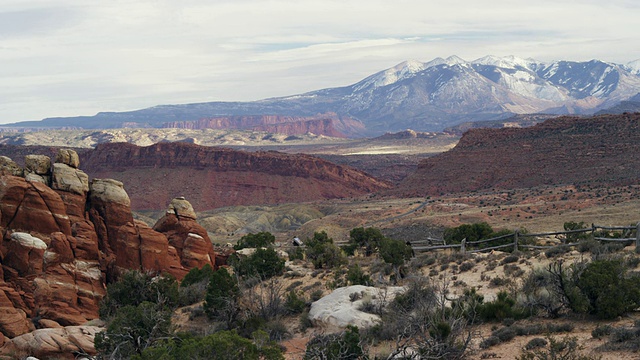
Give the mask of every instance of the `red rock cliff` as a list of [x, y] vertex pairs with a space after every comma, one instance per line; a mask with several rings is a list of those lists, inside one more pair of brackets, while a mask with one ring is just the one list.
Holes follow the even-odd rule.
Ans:
[[640, 115], [640, 114], [607, 115], [589, 118], [563, 117], [549, 120], [528, 128], [472, 129], [465, 133], [455, 148], [437, 156], [423, 160], [415, 174], [408, 177], [394, 192], [399, 195], [406, 196], [436, 195], [440, 193], [463, 192], [492, 188], [511, 189], [556, 184], [613, 185], [636, 184], [640, 174]]
[[98, 305], [105, 293], [106, 284], [122, 269], [170, 273], [181, 279], [190, 268], [209, 264], [215, 267], [215, 254], [207, 233], [195, 220], [195, 212], [191, 209], [192, 216], [177, 216], [176, 208], [191, 208], [184, 198], [171, 202], [165, 221], [153, 229], [133, 219], [129, 198], [121, 182], [108, 179], [94, 179], [89, 183], [87, 174], [77, 168], [79, 160], [76, 152], [61, 150], [54, 164], [50, 165], [48, 157], [33, 157], [25, 162], [24, 177], [0, 174], [0, 318], [0, 346], [6, 337], [13, 338], [31, 331], [37, 326], [42, 327], [78, 325], [98, 317]]
[[391, 187], [388, 183], [374, 179], [366, 174], [349, 167], [337, 165], [308, 155], [292, 155], [275, 152], [247, 152], [182, 143], [159, 143], [146, 148], [124, 143], [100, 144], [95, 150], [84, 154], [83, 163], [89, 174], [96, 177], [107, 177], [117, 179], [129, 185], [127, 190], [133, 209], [161, 209], [172, 199], [179, 196], [186, 196], [197, 209], [209, 209], [232, 205], [267, 204], [357, 196]]
[[233, 129], [263, 131], [291, 135], [297, 135], [309, 133], [334, 137], [345, 137], [345, 134], [336, 129], [334, 123], [339, 120], [336, 115], [329, 114], [315, 117], [303, 117], [271, 115], [239, 116], [224, 116], [198, 120], [196, 121], [180, 121], [164, 123], [162, 127], [169, 128], [204, 129]]

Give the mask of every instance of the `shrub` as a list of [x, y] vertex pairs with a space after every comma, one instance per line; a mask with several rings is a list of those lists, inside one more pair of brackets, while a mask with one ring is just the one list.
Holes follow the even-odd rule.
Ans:
[[207, 291], [204, 307], [205, 311], [210, 318], [221, 318], [229, 323], [234, 320], [237, 313], [237, 300], [240, 294], [240, 291], [237, 283], [228, 272], [225, 268], [220, 268], [212, 274]]
[[358, 227], [360, 228], [355, 228], [350, 231], [350, 243], [356, 247], [363, 248], [365, 256], [371, 256], [379, 245], [380, 242], [385, 238], [379, 229], [370, 227], [368, 228]]
[[593, 330], [592, 330], [591, 334], [593, 338], [600, 339], [611, 334], [613, 329], [612, 325], [607, 324], [605, 325], [599, 325]]
[[107, 286], [107, 293], [101, 302], [99, 312], [102, 319], [106, 318], [115, 314], [118, 309], [129, 305], [136, 306], [144, 302], [159, 303], [169, 308], [175, 308], [179, 303], [179, 297], [178, 284], [173, 276], [159, 276], [155, 277], [150, 273], [145, 273], [138, 271], [132, 270], [124, 273], [116, 282], [112, 283]]
[[305, 353], [304, 360], [338, 359], [351, 360], [357, 360], [364, 357], [364, 351], [360, 343], [360, 336], [358, 327], [349, 325], [345, 331], [337, 334], [323, 335], [319, 335], [312, 338], [307, 345]]
[[558, 340], [552, 337], [547, 337], [547, 344], [543, 346], [531, 349], [523, 349], [522, 353], [517, 358], [517, 360], [595, 360], [600, 358], [587, 355], [581, 353], [582, 349], [578, 344], [576, 337], [566, 337], [560, 340]]
[[321, 233], [316, 232], [312, 239], [308, 239], [306, 243], [307, 247], [307, 257], [313, 264], [316, 269], [336, 267], [345, 263], [345, 258], [340, 249], [333, 243], [333, 239], [329, 238], [326, 231], [319, 232]]
[[298, 296], [295, 291], [289, 291], [286, 297], [284, 306], [287, 311], [292, 314], [296, 314], [301, 313], [305, 310], [306, 306], [306, 302], [303, 297]]
[[404, 242], [399, 240], [389, 239], [384, 239], [380, 244], [379, 253], [385, 263], [391, 264], [394, 268], [396, 273], [396, 277], [399, 278], [401, 277], [400, 271], [400, 267], [404, 265], [406, 261], [410, 259], [413, 255], [413, 251], [411, 247]]
[[468, 261], [467, 262], [463, 262], [459, 267], [460, 272], [465, 272], [470, 270], [476, 265], [472, 262]]
[[369, 275], [365, 274], [361, 267], [357, 264], [353, 265], [355, 266], [350, 267], [347, 273], [346, 278], [349, 284], [354, 285], [361, 285], [370, 286], [372, 283], [371, 279]]
[[206, 264], [200, 269], [196, 267], [192, 269], [187, 273], [183, 279], [180, 284], [181, 287], [186, 287], [190, 285], [198, 283], [202, 281], [208, 281], [214, 271], [210, 264]]
[[514, 263], [518, 261], [519, 260], [519, 256], [515, 255], [511, 254], [513, 255], [509, 255], [502, 259], [501, 264], [502, 265]]
[[548, 258], [552, 258], [561, 255], [566, 254], [570, 250], [568, 246], [555, 246], [545, 251], [545, 256]]
[[635, 276], [631, 277], [626, 277], [626, 269], [621, 261], [617, 260], [598, 260], [588, 264], [577, 280], [577, 285], [583, 294], [585, 295], [589, 305], [589, 312], [601, 318], [611, 319], [633, 310], [640, 306], [640, 277]]
[[271, 247], [275, 242], [275, 236], [268, 232], [260, 232], [256, 234], [251, 233], [246, 235], [242, 237], [234, 247], [235, 250], [239, 250], [245, 248], [252, 248]]
[[239, 275], [244, 276], [258, 276], [263, 279], [267, 279], [274, 276], [282, 274], [285, 266], [285, 261], [279, 257], [276, 251], [272, 248], [257, 248], [253, 254], [245, 258], [241, 258], [236, 261], [234, 265]]
[[530, 350], [543, 347], [547, 345], [548, 341], [543, 338], [532, 338], [525, 346], [525, 350]]
[[484, 303], [479, 305], [477, 311], [480, 318], [486, 321], [501, 321], [506, 318], [521, 319], [530, 315], [530, 313], [524, 309], [515, 306], [516, 302], [504, 290], [498, 293], [497, 298], [493, 301]]
[[103, 358], [116, 359], [128, 359], [137, 354], [141, 354], [146, 349], [153, 346], [157, 341], [170, 335], [171, 323], [171, 311], [162, 307], [155, 303], [145, 301], [137, 305], [127, 305], [117, 309], [113, 317], [106, 329], [95, 336], [95, 348], [101, 354]]

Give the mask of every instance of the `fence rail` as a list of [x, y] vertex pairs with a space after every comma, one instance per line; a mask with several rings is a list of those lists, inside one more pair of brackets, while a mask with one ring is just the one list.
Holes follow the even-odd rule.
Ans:
[[[536, 233], [520, 233], [518, 229], [512, 233], [492, 238], [475, 241], [468, 241], [464, 238], [460, 244], [451, 244], [447, 245], [443, 239], [435, 239], [421, 240], [411, 244], [412, 248], [415, 252], [422, 252], [445, 249], [455, 249], [459, 248], [461, 252], [470, 252], [472, 253], [507, 248], [512, 248], [516, 252], [519, 248], [530, 249], [547, 249], [555, 247], [568, 247], [577, 245], [581, 242], [565, 243], [567, 235], [586, 233], [590, 233], [593, 240], [605, 242], [635, 242], [636, 249], [640, 251], [640, 222], [635, 226], [602, 226], [594, 224], [589, 228], [552, 232]], [[527, 237], [533, 237], [537, 238], [564, 235], [566, 235], [561, 244], [553, 245], [538, 245], [520, 244], [520, 238]], [[616, 231], [635, 231], [635, 237], [615, 238], [610, 238], [595, 236], [597, 230]], [[475, 248], [475, 246], [510, 238], [514, 238], [512, 242], [484, 248]], [[441, 243], [444, 245], [422, 246], [426, 243]], [[622, 236], [631, 235], [623, 232]]]

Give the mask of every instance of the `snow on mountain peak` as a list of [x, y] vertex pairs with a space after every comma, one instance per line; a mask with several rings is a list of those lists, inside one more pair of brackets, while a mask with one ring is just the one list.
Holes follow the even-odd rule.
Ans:
[[640, 75], [640, 59], [637, 59], [626, 64], [627, 67], [632, 70], [633, 73], [637, 75]]
[[540, 63], [535, 60], [531, 59], [525, 59], [521, 58], [511, 55], [503, 57], [489, 55], [472, 61], [473, 64], [482, 65], [487, 65], [499, 67], [504, 68], [516, 69], [517, 67], [521, 67], [527, 69], [531, 69], [531, 65], [538, 63]]
[[376, 88], [389, 85], [410, 77], [419, 72], [427, 68], [426, 64], [416, 60], [408, 60], [384, 71], [374, 75], [366, 79], [361, 86], [357, 88], [362, 88], [370, 86]]
[[451, 57], [446, 58], [445, 63], [450, 66], [457, 65], [465, 65], [469, 64], [463, 59], [455, 55], [449, 56]]

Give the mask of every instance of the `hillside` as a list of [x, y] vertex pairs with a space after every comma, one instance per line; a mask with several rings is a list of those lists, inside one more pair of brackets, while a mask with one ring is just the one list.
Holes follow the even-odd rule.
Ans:
[[589, 118], [563, 117], [549, 120], [529, 128], [470, 129], [452, 150], [422, 161], [416, 173], [406, 178], [393, 193], [403, 196], [437, 195], [443, 193], [469, 192], [486, 189], [509, 189], [533, 187], [543, 185], [572, 184], [585, 187], [636, 184], [640, 175], [640, 113], [617, 115], [605, 115]]
[[84, 153], [82, 160], [87, 173], [92, 177], [117, 179], [126, 183], [133, 209], [162, 209], [170, 199], [180, 195], [189, 198], [195, 207], [203, 210], [232, 205], [269, 204], [306, 201], [357, 196], [389, 188], [390, 185], [349, 167], [337, 165], [309, 155], [291, 155], [274, 152], [247, 152], [221, 148], [214, 148], [182, 143], [160, 143], [146, 147], [140, 147], [124, 143], [100, 144], [95, 150]]

